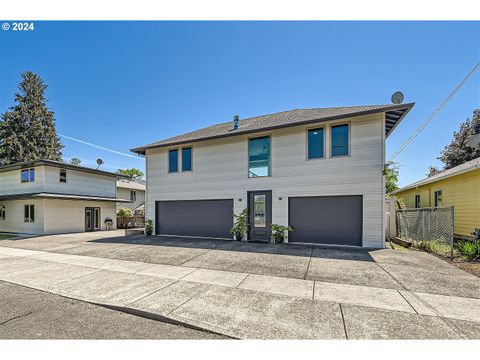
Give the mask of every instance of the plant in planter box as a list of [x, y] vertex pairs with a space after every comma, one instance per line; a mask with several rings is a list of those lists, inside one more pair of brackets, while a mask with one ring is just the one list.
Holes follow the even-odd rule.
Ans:
[[152, 235], [153, 231], [153, 224], [152, 220], [148, 219], [145, 224], [145, 234], [149, 236]]
[[248, 210], [246, 207], [239, 215], [233, 214], [233, 215], [235, 219], [234, 226], [232, 227], [230, 231], [237, 241], [241, 241], [247, 233], [249, 225], [248, 220]]
[[276, 244], [284, 242], [285, 238], [286, 232], [293, 231], [292, 227], [275, 224], [271, 225], [272, 234], [271, 236], [272, 242]]

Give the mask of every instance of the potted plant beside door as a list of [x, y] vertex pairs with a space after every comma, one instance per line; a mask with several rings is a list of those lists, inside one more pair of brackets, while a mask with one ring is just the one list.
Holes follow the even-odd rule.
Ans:
[[231, 234], [235, 236], [236, 241], [241, 241], [245, 236], [248, 230], [249, 225], [248, 222], [248, 210], [246, 207], [239, 215], [233, 214], [235, 220], [234, 225], [230, 230]]
[[271, 242], [275, 244], [282, 243], [284, 242], [286, 233], [289, 232], [293, 231], [292, 227], [275, 224], [272, 224], [271, 227], [272, 233], [271, 238]]

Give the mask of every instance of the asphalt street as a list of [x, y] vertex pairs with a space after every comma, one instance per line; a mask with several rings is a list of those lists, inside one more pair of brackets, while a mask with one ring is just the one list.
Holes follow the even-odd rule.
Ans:
[[217, 335], [128, 314], [87, 303], [0, 281], [0, 339], [223, 339]]

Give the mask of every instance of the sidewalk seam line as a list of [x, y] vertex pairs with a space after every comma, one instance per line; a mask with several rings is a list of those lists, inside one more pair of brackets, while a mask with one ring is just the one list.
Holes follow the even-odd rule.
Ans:
[[183, 306], [194, 298], [203, 293], [207, 291], [213, 284], [209, 284], [206, 288], [200, 291], [192, 296], [187, 300], [171, 311], [166, 314], [166, 316], [168, 316], [177, 310], [181, 307]]
[[197, 258], [209, 252], [215, 250], [213, 249], [209, 249], [191, 258], [180, 264], [179, 265], [179, 266], [183, 266], [184, 264]]
[[415, 308], [402, 293], [397, 289], [398, 290], [396, 290], [399, 295], [407, 302], [417, 315], [418, 314], [419, 314], [417, 310]]
[[248, 273], [246, 277], [236, 286], [234, 287], [237, 288], [244, 282], [245, 282], [245, 280], [252, 274]]
[[[407, 287], [401, 282], [397, 279], [391, 274], [382, 266], [376, 261], [375, 260], [375, 264], [378, 266], [388, 275], [398, 284], [402, 287], [403, 290], [409, 291]], [[396, 288], [395, 290], [397, 290]]]
[[313, 254], [314, 247], [312, 246], [309, 258], [309, 263], [308, 261], [307, 268], [305, 274], [303, 278], [303, 280], [306, 280], [311, 262]]
[[343, 304], [339, 303], [340, 313], [341, 313], [342, 321], [344, 329], [345, 335], [346, 340], [349, 340], [346, 326], [344, 315], [342, 307], [342, 305]]
[[[129, 305], [133, 304], [139, 301], [160, 291], [161, 290], [165, 289], [174, 284], [178, 282], [179, 281], [172, 281], [171, 283], [165, 286], [159, 288], [153, 291], [152, 292], [138, 298], [132, 301], [127, 303]], [[153, 276], [152, 278], [154, 278]]]

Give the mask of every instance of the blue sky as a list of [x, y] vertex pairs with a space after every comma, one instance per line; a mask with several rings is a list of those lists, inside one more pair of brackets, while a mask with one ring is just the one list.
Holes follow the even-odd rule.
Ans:
[[[130, 148], [230, 119], [237, 113], [241, 118], [298, 108], [305, 108], [389, 103], [391, 94], [398, 89], [404, 92], [406, 102], [417, 102], [415, 107], [387, 141], [387, 155], [393, 153], [436, 108], [480, 58], [480, 22], [35, 22], [35, 30], [31, 32], [0, 31], [0, 111], [4, 112], [12, 103], [20, 72], [28, 70], [38, 73], [49, 86], [47, 93], [49, 106], [55, 113], [58, 133], [126, 153]], [[400, 162], [400, 184], [405, 185], [424, 176], [430, 164], [441, 165], [436, 158], [441, 150], [451, 139], [452, 134], [480, 103], [480, 72], [477, 72], [443, 111], [396, 160]], [[95, 166], [95, 159], [99, 157], [105, 161], [104, 170], [131, 167], [145, 168], [143, 159], [126, 157], [82, 144], [64, 138], [64, 158], [79, 157], [86, 166]]]

